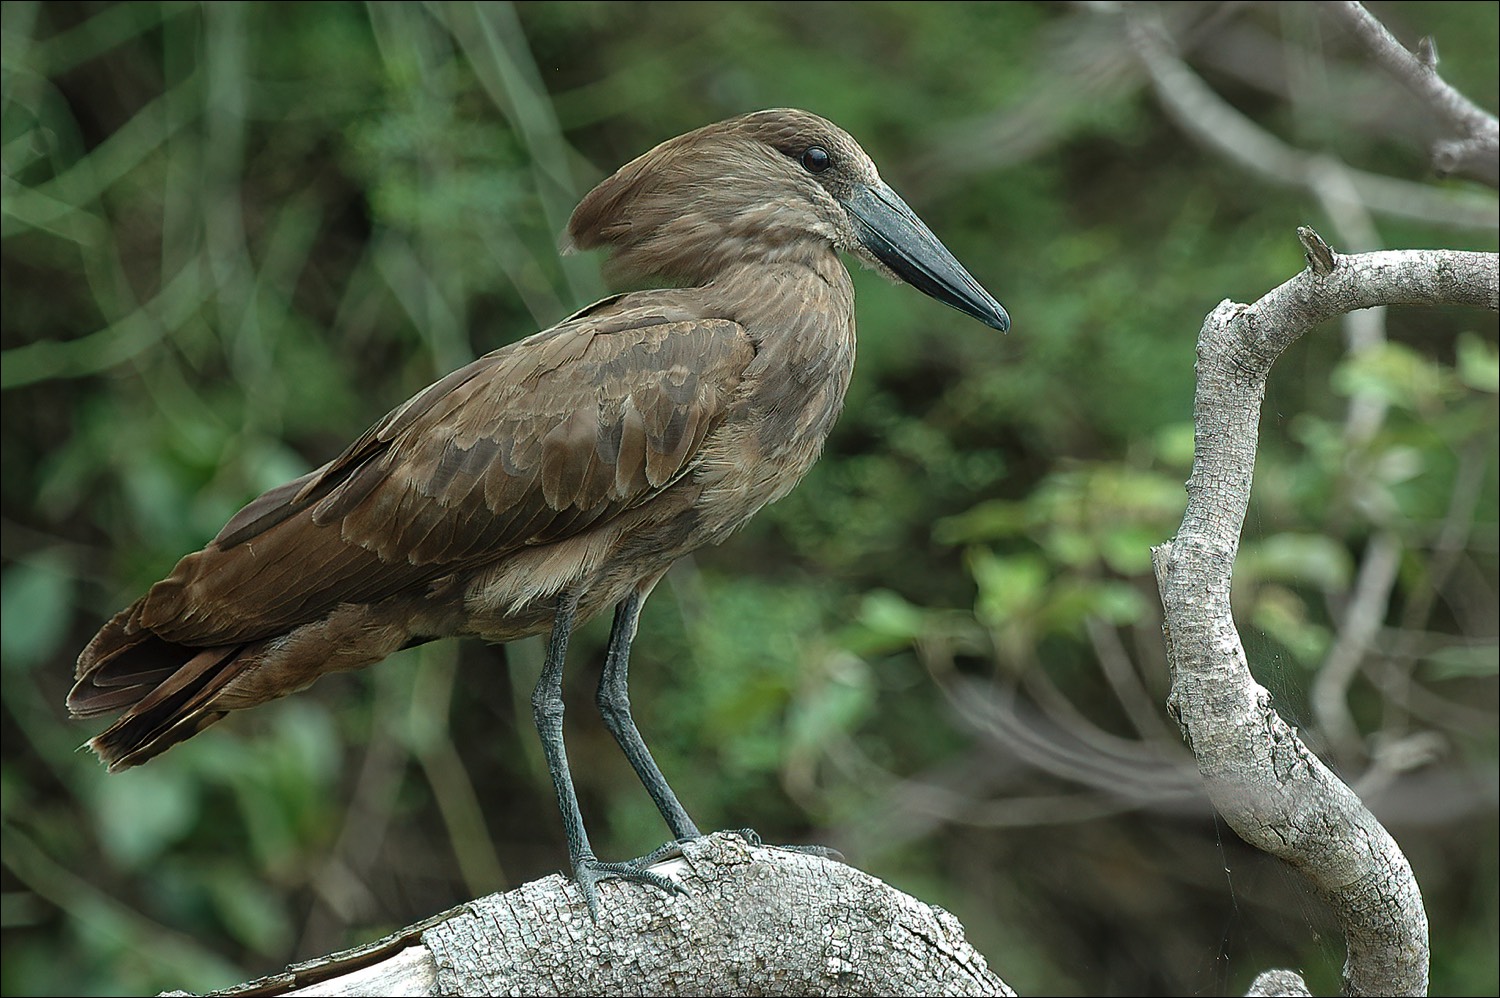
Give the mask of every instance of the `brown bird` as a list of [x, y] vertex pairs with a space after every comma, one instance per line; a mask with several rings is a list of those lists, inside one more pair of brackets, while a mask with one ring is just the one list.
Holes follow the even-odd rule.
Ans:
[[679, 285], [612, 296], [446, 376], [384, 417], [331, 462], [250, 502], [215, 538], [103, 627], [79, 657], [68, 707], [76, 718], [124, 712], [88, 744], [113, 771], [140, 764], [234, 711], [294, 693], [328, 672], [366, 667], [405, 647], [456, 634], [500, 643], [550, 630], [549, 650], [531, 703], [564, 820], [573, 874], [594, 911], [596, 880], [615, 876], [676, 889], [639, 860], [611, 864], [595, 859], [584, 829], [562, 742], [562, 671], [572, 626], [613, 605], [614, 622], [597, 697], [602, 716], [678, 841], [701, 835], [656, 766], [633, 722], [626, 693], [628, 656], [642, 603], [674, 561], [701, 546], [721, 542], [763, 506], [785, 495], [813, 465], [843, 404], [855, 357], [853, 287], [839, 250], [1004, 332], [1009, 317], [879, 176], [867, 153], [842, 129], [809, 112], [779, 108], [736, 117], [668, 140], [620, 169], [586, 196], [569, 220], [570, 249], [607, 248], [615, 273]]

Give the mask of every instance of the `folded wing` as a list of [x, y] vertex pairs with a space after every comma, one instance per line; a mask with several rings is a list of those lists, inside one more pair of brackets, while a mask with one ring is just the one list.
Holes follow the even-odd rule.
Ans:
[[169, 716], [152, 721], [155, 733], [198, 716], [183, 738], [210, 722], [201, 717], [242, 663], [235, 649], [287, 634], [345, 604], [372, 604], [444, 577], [493, 564], [520, 550], [559, 541], [598, 526], [655, 496], [690, 469], [707, 436], [724, 420], [755, 349], [741, 327], [728, 320], [695, 315], [677, 291], [655, 291], [607, 299], [551, 329], [486, 355], [444, 378], [387, 415], [326, 466], [252, 500], [205, 548], [182, 559], [171, 574], [103, 628], [81, 655], [68, 707], [77, 716], [91, 716], [144, 705]]

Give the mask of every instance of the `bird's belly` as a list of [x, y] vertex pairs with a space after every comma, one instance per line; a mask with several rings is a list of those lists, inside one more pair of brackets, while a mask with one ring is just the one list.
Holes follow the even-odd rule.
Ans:
[[516, 551], [472, 575], [459, 587], [461, 608], [456, 633], [477, 636], [491, 642], [503, 642], [543, 632], [551, 627], [559, 594], [567, 591], [579, 596], [578, 618], [586, 620], [617, 603], [644, 584], [654, 583], [678, 558], [706, 542], [697, 529], [691, 501], [697, 490], [686, 480], [654, 498], [652, 503], [568, 539]]

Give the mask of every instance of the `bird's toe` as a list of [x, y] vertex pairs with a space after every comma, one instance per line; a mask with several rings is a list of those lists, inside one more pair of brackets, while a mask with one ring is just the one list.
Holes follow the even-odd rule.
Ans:
[[786, 844], [766, 843], [754, 829], [749, 828], [733, 829], [732, 833], [745, 839], [750, 846], [769, 848], [815, 856], [841, 862], [845, 861], [844, 854], [830, 847], [814, 844]]
[[[687, 896], [688, 892], [683, 886], [670, 878], [645, 868], [660, 860], [647, 861], [668, 847], [664, 847], [639, 859], [622, 862], [604, 862], [592, 857], [584, 858], [574, 865], [574, 878], [583, 894], [592, 918], [597, 923], [599, 915], [597, 883], [607, 879], [619, 879], [651, 886], [669, 895]], [[668, 843], [668, 846], [675, 847], [677, 843]]]

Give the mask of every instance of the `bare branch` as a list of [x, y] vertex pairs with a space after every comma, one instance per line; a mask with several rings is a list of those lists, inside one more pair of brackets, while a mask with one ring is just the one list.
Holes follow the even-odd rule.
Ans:
[[1356, 170], [1329, 156], [1309, 153], [1288, 145], [1233, 108], [1172, 52], [1162, 25], [1132, 14], [1128, 36], [1148, 72], [1162, 107], [1197, 141], [1264, 179], [1282, 185], [1298, 186], [1316, 192], [1330, 184], [1339, 184], [1372, 212], [1461, 228], [1493, 230], [1499, 225], [1494, 199], [1478, 192], [1436, 190], [1426, 186]]
[[1314, 274], [1324, 276], [1332, 272], [1336, 264], [1336, 257], [1330, 246], [1312, 228], [1300, 225], [1297, 229], [1297, 235], [1306, 252], [1306, 258]]
[[286, 972], [224, 991], [220, 995], [465, 995], [498, 994], [809, 995], [832, 994], [938, 995], [1015, 995], [966, 940], [957, 919], [848, 866], [806, 854], [750, 845], [738, 834], [720, 833], [682, 844], [683, 856], [654, 867], [689, 889], [687, 897], [668, 897], [650, 887], [618, 881], [603, 882], [600, 921], [592, 922], [576, 885], [554, 875], [509, 892], [478, 899], [364, 947], [290, 967]]
[[1428, 982], [1427, 921], [1417, 884], [1401, 850], [1355, 795], [1311, 753], [1271, 706], [1269, 693], [1254, 681], [1229, 606], [1231, 574], [1251, 490], [1260, 408], [1270, 367], [1286, 347], [1320, 322], [1355, 309], [1400, 304], [1500, 307], [1500, 281], [1495, 254], [1442, 251], [1388, 251], [1330, 258], [1333, 270], [1322, 276], [1311, 267], [1249, 306], [1224, 301], [1207, 317], [1199, 337], [1193, 471], [1187, 485], [1189, 503], [1178, 536], [1152, 552], [1163, 603], [1172, 682], [1168, 706], [1180, 722], [1215, 806], [1242, 838], [1301, 869], [1340, 919], [1349, 949], [1343, 978], [1347, 994], [1423, 994]]
[[1432, 152], [1433, 167], [1439, 175], [1458, 174], [1482, 181], [1491, 187], [1500, 186], [1500, 121], [1465, 97], [1437, 74], [1437, 50], [1431, 38], [1422, 39], [1415, 54], [1410, 51], [1357, 0], [1340, 0], [1323, 4], [1354, 37], [1362, 43], [1372, 58], [1462, 137], [1435, 141]]

